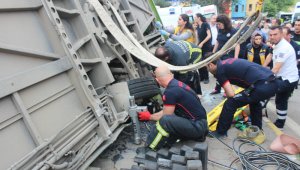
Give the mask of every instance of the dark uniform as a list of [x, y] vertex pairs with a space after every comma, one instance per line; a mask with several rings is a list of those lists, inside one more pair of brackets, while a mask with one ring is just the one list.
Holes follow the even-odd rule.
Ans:
[[[225, 44], [236, 32], [236, 31], [233, 27], [230, 32], [226, 32], [223, 30], [219, 30], [217, 38], [218, 46], [217, 52], [218, 51], [225, 45]], [[234, 51], [235, 50], [231, 51], [227, 54], [225, 54], [219, 59], [224, 60], [229, 58], [233, 58], [231, 57], [234, 56]]]
[[277, 90], [277, 84], [275, 80], [275, 76], [273, 74], [270, 70], [259, 65], [242, 59], [237, 59], [229, 58], [231, 59], [224, 60], [217, 63], [217, 71], [215, 76], [217, 80], [222, 86], [229, 81], [230, 83], [244, 88], [245, 90], [237, 94], [232, 98], [228, 98], [225, 102], [218, 122], [217, 129], [217, 133], [224, 135], [230, 127], [231, 123], [233, 119], [233, 116], [237, 109], [248, 104], [250, 105], [250, 116], [252, 121], [252, 125], [255, 125], [262, 129], [262, 107], [260, 102], [274, 96]]
[[296, 34], [295, 32], [292, 32], [292, 38], [291, 36], [292, 40], [294, 40], [299, 46], [300, 44], [300, 34]]
[[291, 40], [290, 43], [294, 49], [296, 54], [296, 58], [298, 62], [297, 63], [298, 73], [300, 78], [300, 61], [299, 63], [300, 59], [300, 44], [298, 44], [293, 40]]
[[[247, 58], [246, 55], [247, 51], [246, 53], [247, 49], [246, 47], [250, 42], [251, 44], [251, 37], [250, 37], [248, 38], [244, 41], [244, 42], [240, 44], [240, 50], [238, 59], [239, 58], [245, 59]], [[244, 27], [240, 34], [242, 37], [244, 33], [245, 35], [245, 33], [249, 28], [248, 24], [246, 27]]]
[[164, 106], [172, 105], [175, 106], [175, 113], [171, 115], [164, 115], [158, 122], [157, 120], [156, 126], [152, 127], [150, 134], [147, 139], [146, 145], [155, 150], [160, 148], [166, 144], [173, 144], [178, 139], [190, 139], [195, 140], [204, 141], [208, 131], [206, 112], [195, 92], [188, 86], [181, 82], [175, 79], [172, 79], [166, 88], [163, 96], [163, 100]]
[[[207, 36], [207, 30], [211, 31], [209, 24], [207, 22], [203, 22], [200, 28], [199, 25], [196, 29], [198, 37], [198, 42], [201, 43]], [[207, 53], [212, 51], [212, 47], [211, 43], [212, 39], [211, 37], [206, 43], [204, 43], [201, 49], [202, 49], [202, 60], [206, 59], [205, 57]], [[200, 75], [201, 81], [210, 79], [209, 78], [209, 76], [208, 71], [206, 67], [202, 67], [202, 68], [198, 70]]]
[[[218, 47], [217, 51], [219, 51], [225, 44], [236, 32], [236, 31], [233, 27], [230, 32], [224, 32], [224, 30], [219, 30], [217, 38], [218, 44], [219, 44]], [[230, 58], [232, 58], [233, 55], [234, 57], [234, 51], [230, 51], [229, 53], [223, 55], [220, 59], [223, 60]], [[217, 83], [215, 89], [215, 91], [220, 93], [221, 89], [221, 85]]]
[[[190, 43], [186, 41], [170, 41], [166, 42], [165, 47], [168, 51], [171, 57], [167, 62], [173, 65], [178, 66], [185, 66], [190, 64], [194, 64], [200, 61], [200, 60], [202, 56], [202, 51], [199, 47], [194, 44]], [[174, 74], [174, 78], [178, 80], [183, 82], [193, 88], [197, 94], [202, 94], [199, 78], [199, 74], [198, 73], [194, 71], [195, 72], [189, 71], [191, 72], [175, 72]]]

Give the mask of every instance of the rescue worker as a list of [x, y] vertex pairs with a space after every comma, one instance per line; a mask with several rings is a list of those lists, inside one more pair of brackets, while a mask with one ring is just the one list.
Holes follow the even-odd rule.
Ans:
[[[204, 60], [207, 53], [212, 51], [211, 39], [212, 35], [211, 30], [209, 25], [206, 21], [206, 19], [202, 14], [198, 13], [194, 16], [195, 21], [197, 24], [196, 30], [196, 34], [198, 38], [198, 43], [199, 41], [198, 47], [202, 49], [202, 60]], [[209, 82], [209, 76], [208, 71], [206, 67], [203, 67], [198, 70], [200, 75], [200, 81], [203, 81], [204, 84], [208, 84]]]
[[292, 33], [292, 37], [291, 37], [299, 46], [300, 44], [300, 19], [298, 19], [295, 21], [294, 28], [294, 32]]
[[165, 88], [165, 90], [162, 98], [163, 104], [163, 110], [159, 112], [155, 113], [151, 115], [149, 111], [139, 112], [139, 119], [142, 121], [154, 120], [157, 121], [155, 126], [153, 126], [147, 138], [146, 142], [146, 146], [151, 148], [153, 150], [157, 150], [162, 147], [166, 145], [171, 145], [179, 139], [186, 140], [195, 140], [203, 142], [205, 139], [208, 132], [208, 126], [207, 121], [206, 112], [195, 92], [191, 88], [185, 84], [173, 78], [173, 75], [165, 64], [156, 68], [155, 73], [155, 78], [159, 85]]
[[298, 74], [300, 78], [300, 45], [299, 45], [293, 40], [291, 38], [292, 35], [290, 34], [292, 33], [290, 29], [291, 28], [285, 27], [283, 27], [282, 32], [283, 30], [283, 35], [284, 39], [288, 41], [291, 44], [295, 51], [297, 60]]
[[273, 50], [272, 55], [268, 56], [264, 65], [265, 67], [272, 59], [273, 63], [272, 71], [278, 78], [278, 84], [279, 90], [277, 91], [275, 100], [277, 112], [277, 120], [273, 123], [279, 128], [283, 128], [286, 120], [287, 114], [288, 104], [288, 100], [298, 83], [298, 78], [299, 80], [297, 65], [296, 55], [294, 50], [290, 43], [283, 38], [282, 29], [280, 26], [270, 27], [269, 35], [270, 43], [273, 44]]
[[[219, 15], [217, 18], [217, 26], [219, 30], [216, 43], [212, 52], [214, 53], [220, 50], [231, 37], [236, 33], [236, 28], [235, 30], [232, 26], [231, 20], [225, 15]], [[240, 49], [240, 45], [235, 46], [235, 50], [223, 55], [223, 56], [219, 59], [224, 60], [233, 56], [235, 57], [233, 58], [238, 58]], [[221, 86], [218, 84], [216, 84], [214, 91], [213, 91], [209, 94], [219, 94], [221, 90]]]
[[174, 29], [176, 30], [160, 30], [161, 35], [166, 36], [171, 39], [175, 41], [182, 40], [183, 40], [187, 41], [191, 43], [195, 43], [196, 42], [193, 25], [189, 22], [189, 16], [186, 14], [181, 14], [178, 19], [178, 26]]
[[252, 34], [251, 39], [251, 43], [249, 43], [246, 47], [247, 50], [246, 51], [247, 60], [251, 62], [254, 62], [260, 65], [263, 65], [267, 56], [268, 56], [270, 50], [268, 46], [262, 42], [263, 37], [260, 31], [256, 31]]
[[[198, 47], [195, 44], [184, 41], [167, 41], [164, 47], [158, 47], [155, 52], [155, 56], [164, 61], [176, 66], [185, 66], [190, 64], [194, 64], [200, 61], [202, 54], [202, 50]], [[179, 72], [175, 72], [174, 75], [175, 79], [176, 79], [183, 82], [191, 87], [197, 94], [202, 95], [201, 87], [199, 77], [199, 75], [197, 71], [193, 71], [185, 72], [187, 71], [183, 71]]]
[[[227, 96], [228, 97], [223, 106], [220, 117], [218, 122], [216, 131], [212, 132], [214, 136], [219, 137], [225, 137], [229, 128], [230, 128], [233, 118], [233, 116], [237, 109], [248, 104], [249, 104], [250, 108], [250, 116], [252, 125], [257, 125], [261, 130], [262, 126], [262, 106], [259, 102], [269, 98], [275, 95], [277, 88], [275, 77], [272, 72], [268, 69], [262, 66], [252, 62], [242, 59], [228, 58], [230, 59], [214, 61], [207, 65], [208, 69], [216, 78], [219, 83], [223, 88]], [[231, 85], [232, 84], [239, 86], [246, 89], [236, 95]]]

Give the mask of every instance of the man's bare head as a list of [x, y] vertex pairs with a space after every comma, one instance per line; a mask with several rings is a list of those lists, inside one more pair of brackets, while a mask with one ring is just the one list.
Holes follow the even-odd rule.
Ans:
[[168, 50], [164, 47], [158, 47], [155, 52], [155, 56], [160, 59], [164, 61], [166, 61], [170, 58]]
[[155, 69], [154, 74], [155, 72], [155, 77], [157, 81], [162, 87], [166, 87], [171, 80], [173, 79], [173, 75], [170, 70], [166, 65], [161, 65]]

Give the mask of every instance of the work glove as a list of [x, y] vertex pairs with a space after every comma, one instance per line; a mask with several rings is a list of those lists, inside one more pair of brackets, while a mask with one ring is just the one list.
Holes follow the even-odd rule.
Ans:
[[160, 30], [162, 29], [162, 25], [160, 21], [156, 21], [155, 23], [155, 27]]
[[143, 112], [138, 112], [138, 114], [139, 120], [143, 121], [147, 121], [150, 120], [151, 114], [149, 111], [141, 111]]
[[171, 34], [167, 32], [168, 31], [163, 30], [159, 30], [161, 35], [165, 36], [169, 36]]

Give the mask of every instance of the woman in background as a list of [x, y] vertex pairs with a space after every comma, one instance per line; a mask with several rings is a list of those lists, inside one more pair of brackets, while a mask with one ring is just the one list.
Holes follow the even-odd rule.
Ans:
[[178, 19], [178, 26], [174, 29], [176, 30], [160, 30], [161, 35], [166, 36], [171, 39], [175, 41], [180, 40], [182, 40], [187, 41], [191, 43], [195, 43], [195, 38], [194, 29], [192, 25], [189, 21], [189, 16], [185, 14], [181, 14]]

